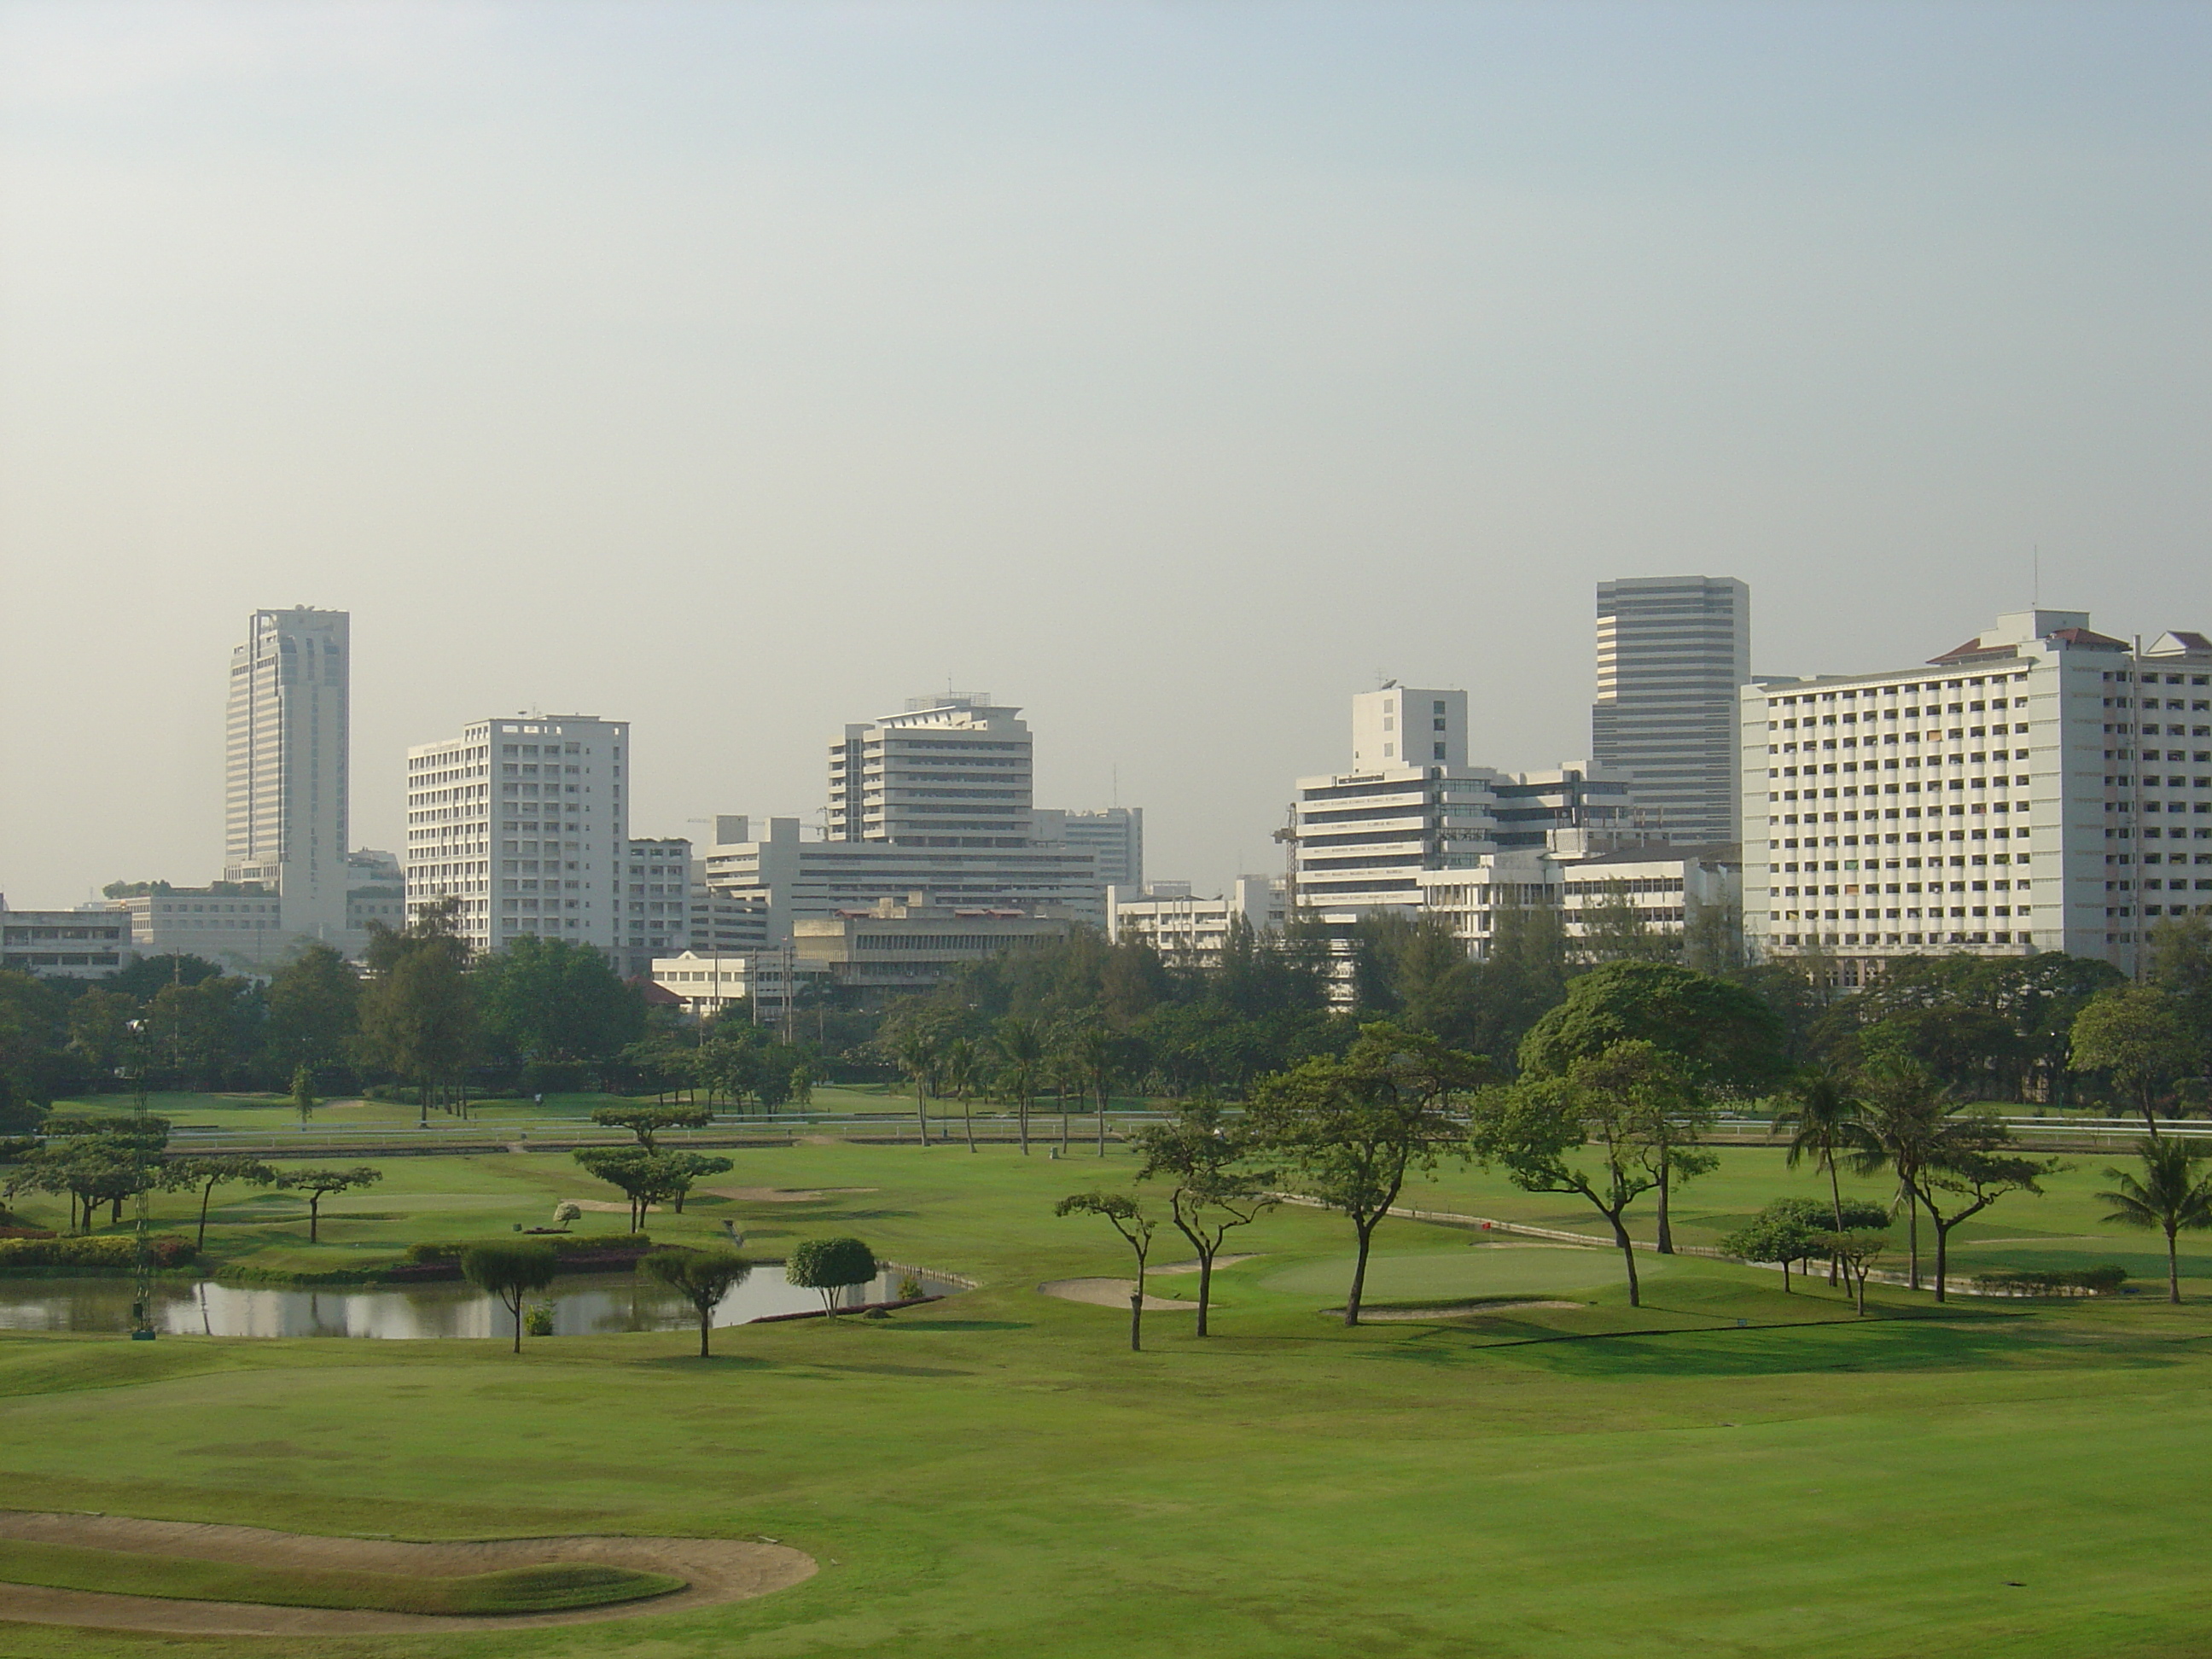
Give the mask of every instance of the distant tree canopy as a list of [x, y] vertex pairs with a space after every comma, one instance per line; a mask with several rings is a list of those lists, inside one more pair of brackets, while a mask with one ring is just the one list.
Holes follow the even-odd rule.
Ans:
[[565, 939], [524, 936], [475, 964], [474, 974], [485, 1034], [494, 1046], [515, 1059], [599, 1063], [611, 1060], [646, 1032], [644, 1005], [637, 992], [621, 980], [605, 955], [590, 946]]

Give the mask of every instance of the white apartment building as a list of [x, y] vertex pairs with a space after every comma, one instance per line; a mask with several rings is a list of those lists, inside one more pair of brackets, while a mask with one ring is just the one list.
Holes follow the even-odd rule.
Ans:
[[1916, 669], [1747, 684], [1741, 694], [1746, 928], [1755, 950], [1782, 956], [1819, 947], [1836, 956], [1845, 983], [1858, 983], [1886, 958], [1942, 951], [2005, 955], [2050, 950], [2104, 958], [2133, 972], [2145, 931], [2162, 918], [2212, 906], [2212, 644], [2200, 633], [2166, 632], [2146, 648], [2092, 631], [2087, 612], [2037, 610], [2005, 614], [1984, 634]]
[[497, 950], [520, 936], [560, 937], [616, 954], [626, 860], [629, 724], [592, 716], [530, 714], [472, 721], [454, 738], [411, 748], [407, 757], [406, 903], [410, 919], [448, 897], [459, 900], [463, 935], [477, 951]]
[[693, 918], [692, 847], [688, 838], [632, 838], [623, 842], [617, 904], [616, 969], [625, 979], [652, 974], [653, 960], [691, 946]]
[[1176, 967], [1218, 968], [1232, 927], [1240, 924], [1255, 933], [1283, 932], [1285, 921], [1283, 878], [1261, 875], [1239, 876], [1228, 894], [1194, 897], [1188, 883], [1161, 883], [1140, 889], [1108, 888], [1108, 933], [1112, 942], [1141, 941], [1151, 945], [1164, 961]]
[[282, 897], [284, 930], [338, 944], [347, 924], [347, 850], [349, 844], [349, 617], [347, 612], [300, 608], [254, 611], [246, 641], [232, 651], [226, 729], [226, 884], [257, 884]]
[[1597, 589], [1597, 692], [1592, 715], [1592, 758], [1598, 766], [1628, 777], [1656, 831], [1680, 844], [1733, 842], [1738, 839], [1739, 753], [1736, 736], [1738, 687], [1751, 678], [1749, 592], [1735, 579], [1684, 576], [1626, 579], [1600, 583]]

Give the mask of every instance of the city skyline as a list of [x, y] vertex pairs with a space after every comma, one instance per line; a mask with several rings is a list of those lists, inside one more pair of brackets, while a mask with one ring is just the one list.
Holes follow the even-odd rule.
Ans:
[[1839, 672], [1940, 652], [1996, 612], [2040, 602], [2156, 629], [2212, 615], [2201, 310], [2212, 231], [2198, 214], [2212, 133], [2201, 86], [2212, 15], [2147, 4], [2015, 11], [1839, 6], [732, 7], [331, 9], [303, 17], [219, 1], [190, 8], [0, 5], [0, 103], [9, 116], [13, 237], [0, 252], [0, 867], [22, 902], [69, 902], [106, 878], [217, 870], [223, 715], [205, 666], [252, 607], [309, 602], [354, 615], [355, 845], [398, 846], [398, 804], [369, 792], [424, 737], [507, 707], [619, 709], [638, 729], [640, 832], [682, 833], [691, 817], [812, 807], [825, 728], [943, 685], [994, 687], [1049, 733], [1038, 799], [1147, 807], [1150, 864], [1214, 890], [1272, 858], [1290, 781], [1337, 768], [1341, 699], [1386, 678], [1467, 691], [1475, 757], [1516, 770], [1588, 752], [1589, 590], [1630, 572], [1725, 571], [1758, 591], [1757, 674]]

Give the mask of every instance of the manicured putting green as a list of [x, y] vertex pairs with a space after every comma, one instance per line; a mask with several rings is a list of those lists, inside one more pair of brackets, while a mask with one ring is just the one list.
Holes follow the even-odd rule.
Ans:
[[[1625, 1276], [1618, 1253], [1592, 1249], [1490, 1245], [1442, 1251], [1371, 1257], [1364, 1292], [1368, 1299], [1455, 1298], [1585, 1289], [1613, 1285]], [[1341, 1297], [1348, 1292], [1354, 1263], [1347, 1255], [1288, 1267], [1261, 1280], [1264, 1289], [1285, 1293]], [[1664, 1259], [1642, 1255], [1638, 1262], [1640, 1278], [1664, 1270]]]
[[494, 1615], [562, 1611], [645, 1599], [685, 1589], [682, 1579], [599, 1564], [565, 1561], [460, 1577], [408, 1577], [370, 1572], [275, 1569], [179, 1557], [26, 1540], [0, 1540], [0, 1580], [22, 1584], [153, 1597], [442, 1615]]

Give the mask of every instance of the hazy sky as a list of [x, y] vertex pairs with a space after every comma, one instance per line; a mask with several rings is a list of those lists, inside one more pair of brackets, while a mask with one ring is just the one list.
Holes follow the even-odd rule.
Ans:
[[0, 4], [0, 888], [17, 904], [72, 902], [114, 876], [206, 880], [221, 863], [221, 733], [228, 654], [252, 608], [308, 603], [353, 612], [355, 842], [400, 848], [404, 748], [526, 705], [635, 723], [635, 833], [686, 834], [713, 811], [813, 815], [836, 729], [949, 684], [1024, 705], [1037, 733], [1040, 802], [1146, 807], [1152, 873], [1213, 883], [1276, 860], [1269, 839], [1295, 777], [1348, 764], [1347, 696], [1383, 674], [1469, 690], [1474, 761], [1522, 769], [1587, 752], [1594, 581], [1693, 571], [1750, 581], [1761, 672], [1903, 665], [1954, 645], [2026, 598], [2039, 544], [2045, 603], [2091, 608], [2111, 631], [2212, 626], [2207, 543], [2212, 8], [2183, 4], [1139, 3], [99, 4]]

